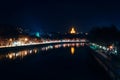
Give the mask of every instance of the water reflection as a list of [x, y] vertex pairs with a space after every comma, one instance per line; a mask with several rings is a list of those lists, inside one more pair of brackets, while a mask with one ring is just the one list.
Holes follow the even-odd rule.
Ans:
[[14, 59], [20, 58], [21, 59], [28, 55], [33, 54], [39, 53], [39, 51], [47, 51], [53, 49], [62, 48], [60, 47], [66, 48], [67, 47], [71, 47], [71, 54], [74, 55], [75, 51], [75, 47], [85, 46], [84, 45], [84, 43], [67, 43], [63, 44], [49, 45], [44, 47], [31, 49], [18, 51], [19, 52], [10, 52], [6, 54], [7, 53], [3, 54], [0, 54], [0, 60], [5, 59], [16, 60]]
[[3, 54], [0, 54], [0, 60], [5, 59], [9, 59], [13, 60], [17, 58], [21, 58], [21, 59], [28, 55], [33, 54], [34, 53], [35, 55], [38, 51], [38, 49], [36, 47], [35, 49], [27, 50], [22, 50], [18, 52], [10, 52], [6, 54], [7, 53]]
[[84, 43], [64, 43], [66, 44], [61, 44], [51, 45], [44, 47], [41, 48], [42, 51], [46, 51], [51, 49], [55, 49], [63, 47], [63, 48], [70, 47], [77, 47], [84, 46], [86, 44]]
[[71, 53], [73, 56], [75, 52], [75, 48], [73, 47], [71, 47]]

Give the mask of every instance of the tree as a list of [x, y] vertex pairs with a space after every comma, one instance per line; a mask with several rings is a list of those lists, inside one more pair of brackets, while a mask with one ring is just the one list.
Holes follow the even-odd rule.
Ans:
[[120, 36], [119, 35], [120, 31], [118, 30], [116, 26], [112, 25], [111, 26], [97, 27], [92, 28], [90, 32], [89, 33], [89, 40], [92, 42], [100, 43], [101, 44], [106, 43], [107, 44], [111, 44], [117, 41], [118, 43]]

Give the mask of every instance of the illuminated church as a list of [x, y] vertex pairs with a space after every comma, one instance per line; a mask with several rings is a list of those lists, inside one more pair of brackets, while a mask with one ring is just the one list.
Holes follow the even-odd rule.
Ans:
[[77, 33], [74, 27], [72, 27], [70, 31], [70, 34], [76, 34]]

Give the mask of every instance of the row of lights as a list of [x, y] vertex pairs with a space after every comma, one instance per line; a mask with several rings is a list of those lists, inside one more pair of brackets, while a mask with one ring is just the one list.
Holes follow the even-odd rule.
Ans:
[[117, 54], [117, 50], [115, 50], [113, 45], [111, 45], [108, 47], [103, 46], [95, 44], [96, 43], [92, 43], [92, 45], [100, 48], [101, 49], [109, 51], [113, 51], [114, 54]]

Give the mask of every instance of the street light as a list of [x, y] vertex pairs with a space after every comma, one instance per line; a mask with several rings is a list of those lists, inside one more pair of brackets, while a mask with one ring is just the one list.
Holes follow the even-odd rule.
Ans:
[[108, 47], [112, 50], [113, 48], [112, 44], [111, 46]]
[[28, 38], [23, 39], [26, 41], [28, 41]]

